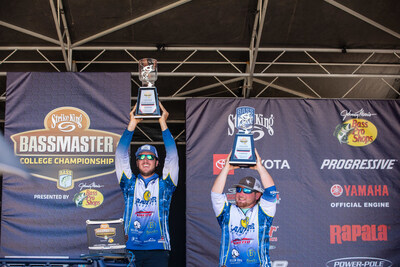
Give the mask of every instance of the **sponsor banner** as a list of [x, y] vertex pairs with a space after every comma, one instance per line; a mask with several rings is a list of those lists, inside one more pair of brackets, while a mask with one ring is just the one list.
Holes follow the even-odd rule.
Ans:
[[[400, 187], [400, 153], [396, 146], [400, 128], [400, 100], [318, 100], [280, 99], [189, 99], [186, 106], [187, 154], [186, 178], [187, 194], [187, 266], [217, 266], [221, 231], [211, 206], [210, 193], [213, 183], [223, 166], [232, 147], [235, 131], [235, 111], [237, 107], [246, 106], [255, 108], [255, 118], [253, 131], [255, 146], [262, 158], [262, 163], [274, 178], [279, 193], [277, 211], [270, 232], [270, 255], [274, 266], [335, 266], [396, 266], [400, 264], [396, 242], [400, 237], [399, 215]], [[256, 171], [249, 169], [236, 169], [229, 173], [225, 191], [229, 202], [235, 203], [235, 192], [233, 185], [246, 175], [257, 175]]]
[[5, 175], [3, 181], [3, 191], [1, 233], [1, 254], [5, 256], [17, 255], [18, 256], [52, 255], [76, 256], [87, 252], [86, 219], [110, 219], [121, 218], [123, 213], [123, 199], [115, 176], [114, 155], [120, 136], [125, 127], [130, 108], [130, 73], [9, 73], [7, 77], [7, 91], [5, 133], [19, 161], [31, 175], [28, 179]]

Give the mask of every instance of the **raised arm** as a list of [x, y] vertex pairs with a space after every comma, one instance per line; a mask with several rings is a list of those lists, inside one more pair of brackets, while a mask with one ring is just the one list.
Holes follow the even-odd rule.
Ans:
[[161, 102], [159, 102], [160, 107], [162, 112], [161, 117], [159, 119], [160, 126], [162, 131], [166, 131], [164, 130], [168, 129], [167, 122], [166, 122], [169, 115], [168, 111], [165, 109]]
[[174, 185], [177, 186], [178, 182], [179, 174], [179, 159], [176, 144], [174, 139], [168, 128], [167, 123], [167, 119], [169, 115], [168, 111], [164, 107], [160, 102], [159, 102], [162, 113], [161, 117], [159, 119], [160, 126], [162, 131], [162, 135], [166, 152], [166, 156], [164, 164], [163, 173], [163, 179], [170, 177]]
[[140, 118], [136, 118], [134, 117], [134, 113], [136, 109], [136, 103], [135, 105], [131, 111], [130, 114], [130, 121], [127, 127], [127, 130], [133, 132], [135, 129], [137, 125], [141, 120], [142, 122], [142, 119]]
[[256, 165], [250, 168], [257, 170], [260, 176], [261, 182], [264, 188], [267, 188], [272, 186], [275, 185], [275, 184], [272, 177], [263, 165], [262, 166], [261, 158], [257, 150], [255, 150], [256, 156], [257, 158]]
[[130, 120], [126, 130], [124, 132], [120, 139], [116, 150], [115, 161], [115, 165], [117, 178], [120, 184], [124, 175], [127, 179], [131, 179], [132, 173], [130, 163], [130, 157], [129, 153], [130, 143], [135, 129], [137, 125], [141, 120], [134, 117], [134, 112], [136, 108], [136, 104], [130, 113]]
[[225, 166], [224, 166], [214, 182], [213, 186], [211, 190], [212, 192], [222, 194], [224, 189], [229, 171], [235, 169], [239, 168], [238, 166], [234, 166], [230, 164], [229, 163], [229, 159], [231, 154], [230, 152], [228, 156], [225, 160]]

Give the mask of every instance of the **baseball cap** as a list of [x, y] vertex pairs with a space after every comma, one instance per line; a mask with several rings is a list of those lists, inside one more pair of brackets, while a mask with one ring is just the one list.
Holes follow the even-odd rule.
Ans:
[[248, 176], [241, 179], [238, 184], [235, 184], [234, 187], [243, 187], [257, 191], [261, 193], [265, 192], [264, 191], [264, 190], [260, 182], [260, 181], [253, 177], [249, 176]]
[[137, 157], [142, 153], [145, 152], [149, 152], [153, 154], [158, 158], [158, 154], [156, 148], [154, 146], [147, 144], [145, 145], [141, 145], [143, 146], [139, 147], [135, 154], [136, 158]]

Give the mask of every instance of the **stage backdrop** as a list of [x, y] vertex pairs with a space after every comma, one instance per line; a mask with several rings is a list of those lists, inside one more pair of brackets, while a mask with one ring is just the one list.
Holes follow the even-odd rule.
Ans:
[[[187, 136], [187, 266], [217, 266], [221, 232], [211, 206], [210, 192], [214, 181], [232, 147], [236, 130], [234, 126], [235, 109], [240, 106], [249, 106], [255, 108], [256, 117], [254, 129], [255, 145], [260, 154], [263, 163], [273, 177], [279, 192], [277, 210], [270, 233], [270, 254], [274, 267], [295, 266], [400, 266], [400, 168], [399, 164], [400, 100], [311, 100], [289, 99], [188, 99], [186, 104]], [[246, 169], [236, 169], [228, 178], [225, 192], [230, 200], [234, 200], [233, 184], [246, 175], [257, 175], [257, 171]]]
[[123, 197], [120, 191], [114, 168], [114, 154], [119, 138], [127, 124], [130, 107], [130, 73], [7, 73], [5, 136], [10, 142], [19, 160], [32, 175], [27, 179], [14, 176], [3, 176], [3, 187], [1, 229], [1, 256], [8, 256], [61, 256], [78, 256], [83, 253], [88, 253], [85, 220], [90, 219], [100, 219], [121, 218], [123, 214]]

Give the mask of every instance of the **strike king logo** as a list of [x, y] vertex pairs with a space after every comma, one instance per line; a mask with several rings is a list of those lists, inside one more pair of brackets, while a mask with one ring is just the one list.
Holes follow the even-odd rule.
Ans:
[[[256, 141], [264, 137], [265, 133], [264, 132], [265, 129], [271, 137], [274, 135], [274, 131], [272, 127], [274, 123], [274, 117], [272, 113], [269, 117], [264, 117], [264, 115], [262, 114], [255, 114], [254, 126], [253, 127], [252, 132], [254, 136], [254, 141]], [[232, 137], [235, 133], [235, 120], [236, 114], [230, 114], [228, 117], [228, 135]]]
[[44, 129], [32, 130], [12, 135], [11, 138], [14, 143], [14, 152], [19, 158], [21, 164], [25, 165], [32, 175], [38, 178], [49, 180], [57, 183], [57, 188], [66, 191], [74, 188], [74, 183], [80, 181], [111, 173], [115, 171], [114, 162], [114, 157], [115, 151], [120, 135], [105, 131], [89, 129], [90, 123], [90, 118], [83, 110], [72, 107], [60, 107], [49, 112], [44, 120]]
[[356, 119], [351, 119], [344, 122], [336, 126], [335, 130], [333, 135], [338, 139], [339, 143], [357, 147], [366, 146], [372, 143], [377, 137], [377, 129], [374, 124], [367, 120], [363, 119], [355, 118]]

